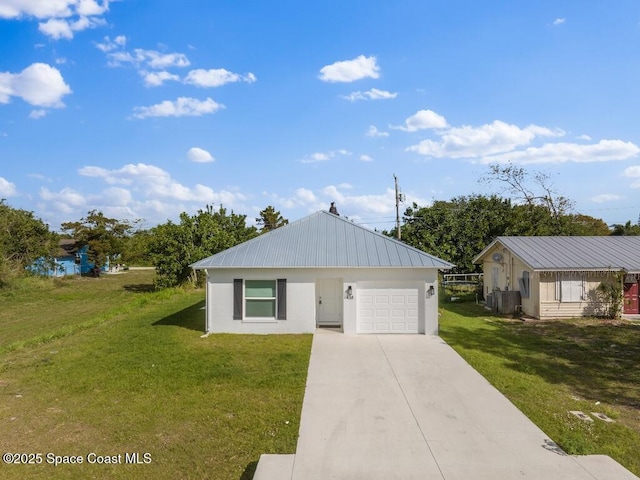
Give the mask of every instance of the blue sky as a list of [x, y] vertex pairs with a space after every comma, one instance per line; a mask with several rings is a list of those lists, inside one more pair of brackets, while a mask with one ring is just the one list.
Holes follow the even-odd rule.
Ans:
[[395, 216], [393, 174], [397, 176], [408, 206], [477, 193], [500, 192], [478, 182], [491, 164], [508, 162], [549, 175], [558, 191], [575, 201], [575, 211], [604, 219], [608, 223], [636, 222], [640, 213], [640, 131], [637, 120], [640, 103], [640, 3], [635, 0], [599, 1], [461, 1], [433, 0], [291, 2], [287, 1], [206, 2], [154, 0], [0, 0], [0, 196], [14, 207], [31, 210], [57, 230], [61, 222], [78, 220], [93, 208], [119, 219], [141, 219], [147, 228], [177, 218], [181, 211], [193, 213], [209, 204], [222, 205], [252, 219], [269, 204], [291, 221], [336, 202], [340, 213], [377, 229], [392, 228]]

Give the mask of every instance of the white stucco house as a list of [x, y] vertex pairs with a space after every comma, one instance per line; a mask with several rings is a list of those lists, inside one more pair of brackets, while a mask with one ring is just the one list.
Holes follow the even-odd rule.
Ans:
[[340, 216], [324, 211], [320, 211], [190, 265], [206, 272], [206, 333], [312, 333], [319, 327], [340, 327], [345, 334], [393, 333], [438, 334], [438, 271], [453, 268], [452, 264], [354, 223]]

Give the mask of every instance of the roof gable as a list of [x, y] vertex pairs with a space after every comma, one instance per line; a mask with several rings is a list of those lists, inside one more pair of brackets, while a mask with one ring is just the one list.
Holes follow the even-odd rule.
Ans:
[[192, 264], [193, 268], [199, 269], [214, 268], [278, 268], [355, 267], [396, 267], [449, 269], [454, 265], [393, 239], [358, 225], [344, 218], [325, 211], [320, 211]]
[[488, 253], [498, 243], [505, 247], [534, 270], [547, 271], [553, 271], [572, 270], [576, 271], [589, 270], [599, 271], [606, 270], [623, 270], [634, 273], [640, 272], [640, 237], [636, 236], [514, 236], [510, 237], [498, 237], [492, 242], [474, 259], [474, 263], [480, 263]]

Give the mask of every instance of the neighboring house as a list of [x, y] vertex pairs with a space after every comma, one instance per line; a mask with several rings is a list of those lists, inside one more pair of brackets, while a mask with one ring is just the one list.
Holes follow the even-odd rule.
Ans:
[[[606, 311], [607, 305], [597, 288], [602, 282], [621, 282], [623, 287], [623, 314], [640, 314], [639, 286], [640, 276], [640, 236], [591, 236], [587, 237], [555, 236], [526, 237], [498, 237], [473, 259], [474, 263], [482, 265], [484, 273], [484, 294], [488, 306], [502, 313], [512, 313], [498, 308], [501, 299], [509, 298], [511, 292], [519, 292], [518, 306], [524, 314], [537, 318], [568, 318], [582, 316], [602, 315]], [[504, 300], [504, 305], [512, 305], [510, 301]]]
[[[38, 260], [28, 269], [43, 276], [56, 277], [61, 277], [69, 275], [88, 274], [92, 272], [94, 264], [88, 261], [88, 245], [80, 246], [75, 239], [62, 239], [59, 243], [59, 249], [52, 262], [47, 262], [43, 259]], [[102, 273], [108, 271], [108, 263], [101, 268]]]
[[313, 333], [317, 327], [330, 326], [341, 327], [344, 333], [417, 333], [436, 334], [438, 330], [438, 269], [450, 269], [454, 265], [398, 241], [367, 229], [343, 218], [325, 211], [320, 211], [195, 263], [191, 267], [206, 271], [206, 331], [237, 333]]

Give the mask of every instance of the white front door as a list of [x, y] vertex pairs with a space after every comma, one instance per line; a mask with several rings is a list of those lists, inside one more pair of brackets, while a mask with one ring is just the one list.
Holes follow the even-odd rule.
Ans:
[[341, 279], [318, 279], [316, 282], [316, 300], [317, 326], [342, 326], [342, 289], [343, 283]]

